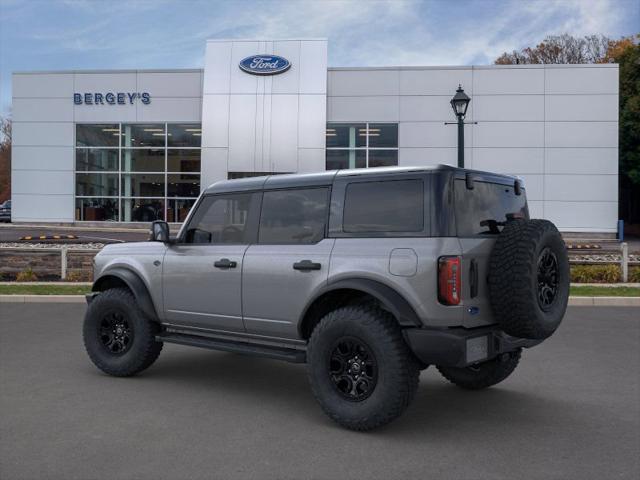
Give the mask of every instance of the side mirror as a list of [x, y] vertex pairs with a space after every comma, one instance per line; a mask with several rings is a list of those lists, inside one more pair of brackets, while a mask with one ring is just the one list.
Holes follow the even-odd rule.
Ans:
[[169, 229], [169, 225], [164, 221], [159, 220], [152, 222], [150, 233], [150, 241], [156, 241], [166, 243], [168, 243], [170, 238]]

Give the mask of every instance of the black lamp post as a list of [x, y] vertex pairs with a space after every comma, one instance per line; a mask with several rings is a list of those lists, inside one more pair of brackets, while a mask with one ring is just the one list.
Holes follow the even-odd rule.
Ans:
[[460, 84], [454, 96], [450, 102], [453, 110], [457, 118], [458, 132], [458, 168], [464, 168], [464, 119], [471, 99], [464, 91]]

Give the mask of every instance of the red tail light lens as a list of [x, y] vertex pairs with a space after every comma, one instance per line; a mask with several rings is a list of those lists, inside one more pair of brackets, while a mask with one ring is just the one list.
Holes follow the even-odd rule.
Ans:
[[461, 261], [459, 256], [445, 256], [438, 259], [438, 296], [439, 302], [445, 305], [458, 305], [460, 302], [461, 286], [461, 269], [460, 271]]

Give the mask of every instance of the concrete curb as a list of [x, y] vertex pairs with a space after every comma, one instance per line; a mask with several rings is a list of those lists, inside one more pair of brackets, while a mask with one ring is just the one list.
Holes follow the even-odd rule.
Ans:
[[573, 296], [569, 298], [569, 306], [636, 306], [640, 307], [640, 297], [609, 297], [605, 296], [593, 297], [587, 297]]
[[[0, 303], [85, 303], [85, 295], [0, 295]], [[569, 298], [569, 306], [636, 306], [640, 307], [640, 297], [587, 297], [573, 296]]]
[[0, 303], [85, 303], [85, 295], [0, 295]]

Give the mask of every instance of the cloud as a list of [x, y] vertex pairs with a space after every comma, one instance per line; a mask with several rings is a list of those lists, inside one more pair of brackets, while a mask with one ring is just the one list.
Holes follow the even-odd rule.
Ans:
[[8, 93], [10, 83], [9, 72], [17, 70], [104, 68], [167, 68], [202, 67], [206, 38], [288, 38], [325, 37], [329, 39], [329, 64], [334, 66], [429, 65], [458, 65], [490, 63], [502, 53], [538, 43], [547, 35], [567, 32], [578, 36], [600, 33], [614, 37], [637, 32], [637, 19], [640, 15], [640, 0], [424, 0], [313, 0], [245, 0], [227, 1], [193, 0], [144, 0], [124, 1], [70, 0], [48, 1], [0, 0], [0, 51], [2, 102], [5, 109], [10, 100]]

